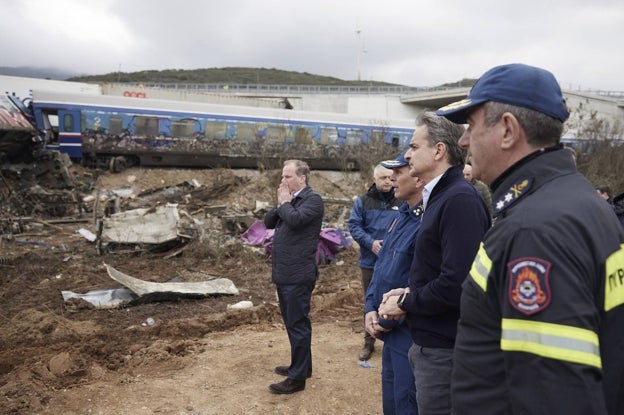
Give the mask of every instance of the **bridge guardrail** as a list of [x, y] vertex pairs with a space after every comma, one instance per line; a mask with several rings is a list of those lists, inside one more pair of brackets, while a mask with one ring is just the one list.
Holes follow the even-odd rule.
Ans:
[[421, 92], [430, 92], [456, 89], [456, 87], [419, 87], [397, 86], [375, 86], [315, 85], [290, 85], [268, 84], [244, 84], [210, 83], [205, 84], [195, 83], [114, 83], [111, 85], [121, 85], [128, 88], [152, 88], [171, 89], [198, 93], [205, 92], [258, 94], [269, 93], [274, 94], [278, 93], [283, 94], [290, 94], [294, 95], [299, 94], [409, 94]]

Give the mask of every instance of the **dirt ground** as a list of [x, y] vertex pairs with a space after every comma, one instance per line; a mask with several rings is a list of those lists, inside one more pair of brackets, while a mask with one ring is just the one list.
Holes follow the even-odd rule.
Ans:
[[[343, 250], [332, 263], [322, 265], [312, 304], [313, 336], [313, 375], [303, 392], [283, 396], [270, 394], [268, 384], [283, 380], [272, 371], [276, 365], [289, 364], [289, 345], [281, 319], [266, 257], [256, 249], [243, 245], [237, 232], [224, 225], [219, 213], [225, 208], [253, 216], [257, 201], [273, 202], [280, 171], [145, 169], [134, 169], [117, 174], [94, 175], [94, 188], [101, 192], [130, 187], [135, 195], [146, 190], [195, 181], [205, 190], [174, 201], [205, 228], [204, 237], [192, 240], [180, 255], [168, 256], [161, 253], [129, 250], [99, 255], [93, 244], [76, 232], [83, 227], [95, 233], [95, 222], [47, 225], [22, 233], [0, 237], [0, 414], [376, 414], [381, 413], [380, 368], [380, 342], [368, 368], [358, 365], [357, 354], [362, 344], [362, 304], [356, 246]], [[203, 273], [231, 279], [240, 291], [239, 295], [143, 303], [118, 309], [96, 309], [81, 300], [64, 302], [60, 291], [83, 292], [121, 287], [107, 275], [104, 262], [133, 277], [155, 282], [196, 280]], [[358, 173], [314, 172], [311, 184], [324, 198], [348, 200], [364, 191], [367, 184]], [[326, 224], [344, 227], [350, 210], [348, 203], [326, 203]], [[255, 305], [251, 309], [235, 310], [226, 306], [248, 299]], [[139, 198], [129, 199], [121, 205], [128, 208], [139, 203]], [[145, 324], [149, 316], [156, 322], [152, 325]]]

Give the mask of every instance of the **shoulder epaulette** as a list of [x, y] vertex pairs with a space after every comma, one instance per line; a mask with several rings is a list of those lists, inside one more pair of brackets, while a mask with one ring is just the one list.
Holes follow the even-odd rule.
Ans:
[[527, 194], [531, 188], [534, 180], [533, 178], [523, 178], [514, 184], [496, 200], [493, 204], [494, 210], [494, 214], [497, 215], [501, 212], [506, 209], [516, 201], [520, 199], [523, 195]]

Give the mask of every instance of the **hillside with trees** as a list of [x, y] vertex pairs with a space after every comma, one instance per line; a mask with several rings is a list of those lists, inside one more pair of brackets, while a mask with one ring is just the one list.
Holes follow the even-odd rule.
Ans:
[[[306, 72], [289, 71], [272, 68], [230, 67], [218, 68], [182, 69], [148, 70], [133, 72], [116, 72], [94, 75], [86, 75], [54, 68], [34, 67], [27, 66], [17, 67], [8, 67], [0, 66], [0, 75], [94, 83], [108, 82], [113, 83], [117, 82], [140, 83], [193, 83], [200, 84], [204, 83], [251, 84], [309, 85], [335, 86], [406, 86], [387, 82], [369, 81], [345, 80], [333, 77], [317, 75]], [[474, 85], [475, 79], [463, 79], [459, 81], [440, 85], [444, 87], [468, 87]]]
[[271, 68], [224, 67], [226, 68], [209, 68], [186, 70], [181, 69], [149, 70], [129, 73], [123, 72], [116, 72], [100, 75], [78, 76], [69, 78], [68, 81], [85, 82], [128, 82], [135, 83], [139, 82], [154, 83], [219, 83], [242, 84], [323, 85], [360, 86], [391, 86], [397, 84], [373, 81], [350, 81], [332, 77], [316, 75], [305, 72], [288, 71]]

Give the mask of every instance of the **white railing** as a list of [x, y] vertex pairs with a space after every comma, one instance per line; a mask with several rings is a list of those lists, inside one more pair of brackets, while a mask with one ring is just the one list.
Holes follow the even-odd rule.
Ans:
[[209, 92], [248, 94], [290, 94], [294, 95], [299, 94], [409, 94], [421, 92], [442, 91], [456, 88], [444, 87], [412, 87], [395, 85], [389, 86], [381, 86], [373, 85], [369, 86], [323, 85], [301, 85], [267, 84], [239, 84], [217, 83], [146, 83], [116, 83], [112, 85], [121, 85], [128, 88], [137, 88], [146, 87], [150, 88], [171, 89], [179, 91], [198, 92], [196, 93]]

